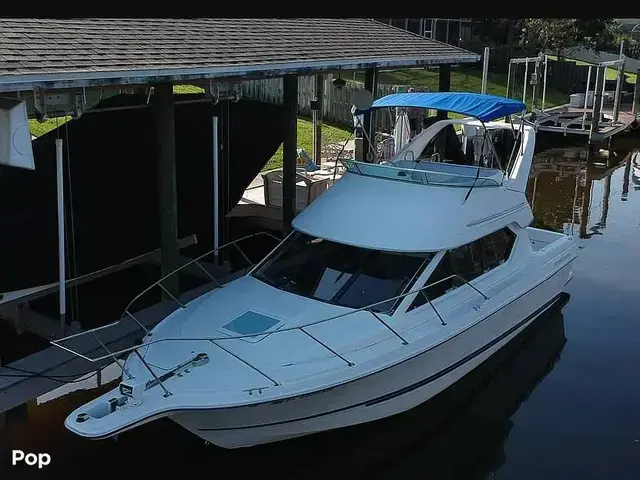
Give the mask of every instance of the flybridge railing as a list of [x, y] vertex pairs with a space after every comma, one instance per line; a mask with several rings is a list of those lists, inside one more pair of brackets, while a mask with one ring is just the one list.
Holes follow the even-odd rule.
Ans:
[[[135, 300], [155, 286], [161, 285], [164, 280], [212, 252], [193, 260], [161, 279], [132, 300], [120, 319], [129, 316], [147, 333], [141, 344], [111, 352], [107, 346], [96, 337], [98, 341], [107, 354], [99, 357], [89, 357], [60, 343], [70, 339], [90, 333], [95, 334], [98, 330], [102, 330], [119, 322], [73, 335], [50, 342], [54, 345], [85, 360], [93, 363], [110, 359], [116, 362], [122, 370], [124, 375], [130, 380], [134, 378], [127, 370], [124, 363], [120, 363], [118, 357], [127, 354], [134, 353], [149, 372], [153, 379], [146, 383], [145, 390], [158, 385], [163, 389], [165, 397], [173, 394], [168, 390], [163, 381], [173, 376], [173, 371], [184, 367], [185, 361], [165, 374], [160, 379], [138, 350], [142, 348], [147, 348], [152, 345], [165, 342], [207, 341], [227, 353], [259, 374], [276, 386], [280, 385], [277, 381], [247, 360], [223, 346], [220, 342], [280, 334], [282, 333], [297, 330], [309, 337], [333, 355], [339, 358], [349, 366], [355, 365], [344, 356], [308, 331], [309, 327], [352, 315], [362, 312], [366, 312], [375, 318], [377, 322], [387, 329], [405, 345], [409, 343], [403, 335], [387, 323], [373, 308], [386, 303], [403, 299], [410, 295], [421, 294], [433, 310], [443, 326], [447, 324], [424, 290], [441, 283], [455, 279], [459, 280], [486, 300], [490, 298], [462, 277], [456, 274], [438, 280], [420, 288], [337, 315], [329, 317], [302, 325], [283, 328], [270, 332], [212, 337], [168, 337], [150, 340], [150, 331], [132, 314], [128, 310]], [[192, 359], [187, 362], [200, 362], [207, 354], [199, 354], [197, 359]], [[171, 295], [181, 308], [187, 307], [175, 297]], [[219, 248], [233, 245], [231, 243]], [[278, 240], [276, 236], [270, 235]], [[163, 291], [167, 290], [162, 286]]]
[[[225, 286], [210, 272], [202, 264], [203, 259], [216, 254], [229, 247], [235, 247], [247, 263], [243, 273], [247, 272], [254, 264], [238, 244], [243, 241], [260, 236], [266, 236], [275, 240], [278, 244], [282, 239], [267, 232], [259, 232], [239, 238], [201, 255], [187, 262], [161, 278], [142, 291], [129, 302], [119, 319], [108, 324], [50, 341], [51, 344], [90, 362], [98, 362], [110, 358], [119, 365], [125, 375], [131, 378], [124, 366], [117, 358], [118, 352], [112, 352], [102, 340], [97, 336], [98, 332], [106, 330], [117, 325], [121, 325], [126, 318], [133, 320], [138, 327], [143, 330], [146, 336], [150, 335], [150, 330], [131, 310], [138, 300], [157, 287], [181, 308], [187, 307], [179, 298], [180, 294], [175, 294], [163, 284], [170, 278], [192, 267], [199, 269], [209, 280], [215, 284], [215, 288], [221, 288]], [[92, 335], [101, 348], [106, 351], [107, 355], [96, 358], [91, 358], [60, 343], [86, 335]]]

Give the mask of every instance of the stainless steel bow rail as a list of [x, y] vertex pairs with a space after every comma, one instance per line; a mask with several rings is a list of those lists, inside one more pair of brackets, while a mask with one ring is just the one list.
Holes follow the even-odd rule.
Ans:
[[[486, 300], [490, 298], [458, 274], [454, 274], [417, 289], [344, 313], [319, 320], [302, 325], [282, 328], [272, 332], [257, 334], [229, 335], [217, 337], [168, 337], [151, 340], [152, 334], [129, 310], [134, 302], [153, 288], [157, 286], [168, 293], [161, 283], [169, 277], [177, 273], [191, 264], [196, 264], [201, 259], [215, 252], [211, 251], [185, 264], [156, 282], [136, 296], [129, 304], [119, 320], [110, 324], [65, 337], [50, 343], [87, 361], [94, 363], [110, 359], [119, 365], [128, 380], [135, 379], [127, 370], [124, 363], [120, 363], [119, 358], [125, 354], [134, 353], [151, 375], [153, 379], [145, 382], [143, 391], [158, 385], [163, 389], [165, 397], [172, 395], [163, 382], [175, 374], [188, 363], [196, 360], [190, 359], [171, 369], [161, 377], [157, 375], [139, 352], [140, 348], [147, 348], [151, 345], [163, 342], [208, 341], [258, 373], [276, 386], [280, 385], [276, 380], [248, 361], [244, 359], [221, 344], [222, 342], [259, 336], [275, 335], [290, 331], [297, 330], [309, 337], [333, 355], [339, 358], [349, 366], [354, 366], [352, 362], [308, 331], [309, 327], [363, 312], [370, 314], [405, 345], [409, 343], [403, 336], [380, 317], [379, 313], [374, 312], [372, 308], [392, 301], [394, 302], [414, 294], [421, 294], [433, 310], [443, 326], [447, 324], [430, 299], [425, 290], [431, 287], [453, 279], [459, 280]], [[118, 324], [127, 317], [133, 319], [146, 333], [141, 344], [115, 351], [111, 351], [106, 345], [97, 338], [97, 332]], [[99, 357], [89, 357], [62, 344], [62, 343], [85, 334], [92, 334], [107, 354]], [[263, 234], [268, 235], [280, 241], [280, 239], [270, 234], [263, 232], [245, 237], [221, 246], [220, 249], [233, 245], [244, 239]], [[187, 307], [174, 296], [168, 295], [182, 308]], [[211, 276], [212, 280], [221, 288], [225, 287]], [[124, 384], [125, 390], [133, 390], [134, 387]], [[204, 358], [207, 354], [201, 353], [195, 357]], [[122, 391], [125, 396], [132, 392]]]

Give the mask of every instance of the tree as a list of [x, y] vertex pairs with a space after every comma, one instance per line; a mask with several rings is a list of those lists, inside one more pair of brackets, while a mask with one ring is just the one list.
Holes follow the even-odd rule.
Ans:
[[520, 42], [523, 47], [533, 52], [543, 51], [556, 53], [560, 57], [565, 50], [581, 47], [587, 49], [600, 50], [609, 48], [616, 43], [619, 33], [618, 24], [612, 19], [588, 19], [566, 18], [529, 18], [521, 21], [521, 31]]

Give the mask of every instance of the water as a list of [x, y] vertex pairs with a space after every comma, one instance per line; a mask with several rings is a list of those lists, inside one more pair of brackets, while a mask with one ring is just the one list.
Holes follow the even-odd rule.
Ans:
[[[0, 479], [93, 477], [170, 475], [170, 469], [185, 475], [195, 474], [221, 478], [255, 475], [276, 475], [280, 478], [455, 479], [640, 479], [640, 319], [636, 308], [640, 277], [640, 156], [623, 151], [586, 160], [581, 148], [564, 148], [538, 153], [528, 188], [537, 226], [563, 231], [579, 238], [580, 249], [573, 280], [566, 288], [571, 297], [562, 310], [558, 305], [485, 365], [440, 396], [405, 414], [370, 424], [260, 447], [229, 451], [207, 445], [168, 420], [157, 421], [120, 436], [118, 440], [89, 441], [66, 432], [62, 421], [71, 410], [113, 385], [90, 389], [95, 377], [86, 381], [87, 385], [68, 386], [6, 413], [0, 424]], [[51, 465], [42, 470], [9, 465], [11, 449], [19, 449], [52, 454]], [[118, 372], [103, 372], [102, 382], [109, 382]]]

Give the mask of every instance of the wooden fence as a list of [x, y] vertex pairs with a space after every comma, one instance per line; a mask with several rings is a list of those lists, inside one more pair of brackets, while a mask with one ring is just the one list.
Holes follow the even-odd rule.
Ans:
[[[345, 86], [339, 88], [334, 86], [329, 78], [325, 82], [323, 104], [323, 122], [352, 127], [354, 123], [351, 111], [353, 103], [353, 96], [356, 91], [364, 89], [363, 83], [348, 82]], [[281, 78], [246, 81], [242, 83], [242, 93], [243, 97], [269, 103], [282, 104], [283, 92], [283, 83]], [[303, 116], [311, 117], [311, 102], [315, 96], [315, 78], [311, 76], [299, 76], [298, 81], [298, 113]], [[375, 128], [386, 132], [390, 131], [395, 121], [394, 112], [390, 113], [382, 110], [372, 115]], [[379, 83], [377, 95], [378, 98], [392, 93], [406, 87]]]

